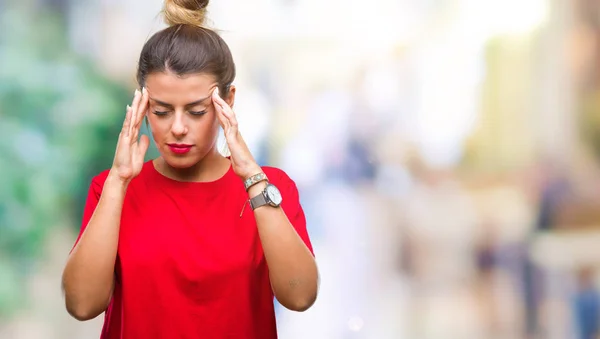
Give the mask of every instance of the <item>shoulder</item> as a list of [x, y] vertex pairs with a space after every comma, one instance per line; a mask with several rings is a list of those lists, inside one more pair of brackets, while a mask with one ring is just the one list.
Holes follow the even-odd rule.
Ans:
[[109, 174], [110, 170], [108, 169], [102, 171], [93, 177], [91, 183], [94, 188], [97, 187], [102, 188]]
[[294, 180], [283, 170], [279, 168], [270, 166], [263, 166], [262, 168], [267, 177], [269, 181], [283, 191], [290, 191], [297, 192], [298, 189]]
[[[91, 184], [93, 188], [97, 188], [102, 189], [104, 185], [110, 172], [110, 169], [105, 169], [93, 177], [92, 176]], [[132, 181], [131, 183], [138, 182], [140, 178], [150, 175], [152, 168], [152, 162], [147, 160], [144, 164], [140, 173]]]
[[285, 171], [279, 168], [270, 166], [262, 166], [262, 168], [264, 172], [269, 179], [270, 181], [277, 182], [293, 182], [293, 181], [288, 175]]

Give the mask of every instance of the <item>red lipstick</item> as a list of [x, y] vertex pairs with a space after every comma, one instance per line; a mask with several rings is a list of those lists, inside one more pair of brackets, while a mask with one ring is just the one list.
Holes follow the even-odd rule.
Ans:
[[190, 151], [193, 145], [183, 144], [167, 144], [167, 145], [172, 152], [176, 154], [184, 154]]

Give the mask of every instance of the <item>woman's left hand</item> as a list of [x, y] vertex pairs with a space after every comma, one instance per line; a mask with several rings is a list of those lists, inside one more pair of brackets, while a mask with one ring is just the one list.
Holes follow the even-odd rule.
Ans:
[[216, 111], [217, 116], [222, 127], [231, 155], [232, 166], [235, 173], [243, 180], [263, 171], [255, 160], [250, 151], [238, 129], [238, 123], [234, 111], [219, 95], [218, 87], [212, 92], [212, 101]]

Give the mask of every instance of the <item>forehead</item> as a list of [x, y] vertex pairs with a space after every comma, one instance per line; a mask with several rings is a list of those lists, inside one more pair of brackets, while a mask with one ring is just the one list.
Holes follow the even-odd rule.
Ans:
[[202, 73], [179, 76], [169, 72], [159, 72], [148, 75], [146, 82], [146, 88], [152, 98], [173, 104], [185, 104], [210, 95], [212, 89], [215, 87], [216, 83], [214, 76]]

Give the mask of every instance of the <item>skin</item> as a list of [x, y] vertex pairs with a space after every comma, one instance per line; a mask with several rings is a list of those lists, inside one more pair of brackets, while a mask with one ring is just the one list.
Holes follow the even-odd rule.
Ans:
[[[233, 108], [236, 89], [232, 85], [226, 98], [222, 99], [218, 93], [217, 83], [211, 74], [198, 74], [180, 76], [167, 72], [150, 74], [146, 80], [146, 89], [136, 92], [131, 106], [128, 110], [117, 145], [114, 161], [103, 189], [99, 203], [80, 240], [71, 253], [63, 273], [63, 286], [67, 311], [78, 320], [94, 319], [108, 307], [114, 286], [114, 267], [117, 251], [121, 211], [126, 190], [132, 179], [140, 173], [149, 143], [147, 136], [138, 136], [144, 117], [148, 117], [154, 141], [161, 155], [153, 161], [156, 169], [165, 176], [178, 181], [212, 181], [224, 176], [230, 165], [241, 181], [262, 171], [252, 155], [238, 129], [238, 123]], [[275, 296], [282, 305], [290, 310], [305, 311], [316, 301], [319, 282], [317, 266], [314, 258], [281, 209], [264, 205], [254, 211], [259, 234], [270, 274], [269, 278]], [[231, 154], [230, 159], [220, 156], [216, 146], [219, 125], [223, 128]], [[190, 151], [183, 155], [173, 153], [168, 147], [172, 143], [193, 145]], [[255, 185], [248, 190], [249, 199], [257, 195], [266, 187], [264, 182]]]

